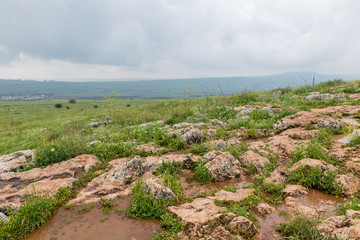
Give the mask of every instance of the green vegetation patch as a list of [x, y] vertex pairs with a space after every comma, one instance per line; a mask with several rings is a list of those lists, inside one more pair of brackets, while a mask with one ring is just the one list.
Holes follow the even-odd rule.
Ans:
[[342, 188], [334, 182], [335, 177], [336, 173], [329, 171], [323, 171], [319, 165], [315, 168], [311, 167], [310, 168], [301, 166], [299, 168], [293, 171], [287, 181], [291, 183], [303, 185], [304, 187], [313, 189], [317, 189], [326, 193], [338, 196], [343, 196]]

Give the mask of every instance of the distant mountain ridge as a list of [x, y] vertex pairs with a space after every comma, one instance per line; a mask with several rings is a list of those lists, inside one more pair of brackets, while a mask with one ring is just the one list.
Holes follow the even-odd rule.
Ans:
[[166, 98], [180, 98], [184, 96], [185, 89], [191, 92], [191, 96], [197, 97], [213, 95], [222, 95], [235, 94], [244, 91], [261, 91], [273, 89], [281, 87], [295, 87], [308, 84], [312, 84], [312, 79], [315, 75], [315, 83], [341, 78], [346, 81], [360, 79], [360, 75], [342, 75], [320, 74], [308, 71], [306, 72], [286, 72], [279, 74], [263, 76], [239, 77], [213, 77], [203, 78], [139, 80], [123, 81], [119, 80], [105, 81], [100, 80], [88, 82], [71, 82], [48, 80], [44, 81], [26, 80], [18, 80], [0, 79], [0, 96], [31, 96], [46, 95], [48, 99], [76, 98], [91, 99], [102, 98], [107, 95], [111, 95], [114, 90], [123, 98], [157, 99]]

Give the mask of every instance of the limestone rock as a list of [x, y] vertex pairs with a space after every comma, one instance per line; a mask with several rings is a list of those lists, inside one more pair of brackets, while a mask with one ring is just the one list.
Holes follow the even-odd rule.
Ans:
[[211, 220], [221, 215], [217, 213], [226, 209], [224, 207], [220, 207], [215, 205], [214, 201], [208, 198], [198, 198], [189, 203], [185, 203], [181, 205], [168, 207], [167, 209], [178, 217], [182, 219], [185, 224], [202, 225]]
[[289, 170], [291, 172], [295, 171], [297, 169], [301, 166], [306, 167], [304, 168], [309, 168], [313, 167], [314, 168], [320, 166], [320, 168], [324, 171], [337, 171], [337, 168], [334, 166], [322, 160], [313, 159], [307, 158], [305, 158], [295, 163]]
[[205, 138], [205, 137], [202, 131], [196, 128], [194, 128], [187, 132], [182, 136], [184, 143], [188, 145], [199, 143], [201, 143]]
[[23, 150], [25, 151], [20, 151], [12, 153], [12, 154], [0, 156], [0, 173], [4, 172], [17, 171], [24, 167], [24, 166], [29, 165], [32, 161], [34, 157], [35, 154], [33, 150]]
[[345, 195], [350, 196], [354, 196], [354, 195], [360, 188], [360, 183], [359, 179], [352, 174], [348, 174], [344, 175], [337, 175], [335, 178], [334, 182], [339, 185], [342, 189]]
[[209, 145], [213, 148], [217, 149], [218, 150], [224, 149], [227, 145], [227, 144], [224, 140], [220, 139], [221, 140], [214, 140], [209, 142]]
[[146, 193], [151, 194], [152, 198], [158, 201], [162, 199], [169, 200], [171, 200], [175, 198], [176, 196], [169, 188], [164, 185], [160, 179], [156, 178], [151, 178], [144, 180], [144, 189]]
[[141, 176], [144, 172], [144, 171], [142, 167], [142, 162], [139, 156], [136, 156], [135, 158], [125, 163], [118, 168], [113, 171], [111, 175], [109, 173], [108, 178], [109, 179], [114, 179], [121, 182], [122, 181], [126, 183], [130, 183], [134, 181], [137, 177]]
[[8, 218], [4, 213], [0, 212], [0, 223], [2, 222], [6, 222], [9, 220], [9, 216]]
[[36, 168], [23, 172], [9, 172], [0, 174], [0, 208], [5, 209], [19, 207], [25, 200], [24, 194], [30, 193], [34, 190], [43, 194], [55, 194], [59, 188], [69, 186], [83, 173], [88, 171], [91, 167], [100, 161], [96, 156], [84, 154], [76, 157], [72, 159], [51, 165], [44, 168]]
[[217, 119], [212, 119], [211, 122], [212, 124], [220, 126], [224, 126], [228, 124], [225, 122], [223, 122]]
[[96, 128], [102, 125], [107, 125], [111, 123], [113, 121], [108, 120], [110, 121], [98, 122], [92, 122], [87, 125], [86, 128]]
[[264, 183], [280, 184], [285, 182], [288, 176], [288, 174], [285, 170], [280, 168], [276, 168], [270, 175], [270, 176], [264, 179]]
[[241, 155], [239, 159], [243, 164], [250, 165], [254, 166], [258, 174], [259, 173], [263, 173], [263, 172], [265, 168], [265, 164], [270, 163], [270, 161], [266, 158], [250, 150]]
[[271, 127], [276, 130], [281, 130], [281, 131], [285, 130], [289, 128], [304, 128], [310, 125], [313, 125], [319, 127], [327, 127], [337, 129], [344, 127], [346, 124], [342, 121], [326, 115], [322, 114], [318, 112], [313, 112], [301, 111], [297, 113], [296, 114], [285, 117], [280, 120]]
[[284, 131], [279, 135], [284, 136], [288, 136], [293, 139], [298, 139], [305, 140], [310, 139], [318, 134], [320, 132], [317, 130], [307, 130], [300, 128], [291, 128]]
[[134, 150], [147, 153], [156, 154], [163, 152], [166, 152], [167, 150], [166, 148], [158, 147], [155, 146], [155, 143], [149, 143], [145, 144], [139, 145], [134, 148]]
[[302, 195], [306, 195], [307, 193], [307, 189], [304, 187], [300, 185], [295, 185], [289, 184], [284, 188], [283, 193], [286, 196], [297, 197]]
[[309, 101], [314, 100], [324, 100], [331, 99], [339, 101], [345, 101], [346, 99], [343, 95], [339, 94], [335, 94], [325, 93], [323, 94], [317, 93], [316, 92], [304, 97], [305, 99]]
[[216, 193], [215, 193], [214, 197], [209, 197], [207, 198], [223, 201], [229, 201], [238, 202], [242, 201], [248, 197], [249, 196], [254, 194], [254, 189], [239, 189], [234, 192], [224, 191], [226, 190], [221, 190]]
[[267, 203], [259, 203], [256, 207], [256, 211], [263, 216], [271, 214], [274, 212], [275, 212], [275, 208], [271, 206]]
[[232, 155], [228, 152], [222, 152], [214, 151], [208, 153], [203, 156], [203, 160], [208, 161], [205, 165], [209, 172], [212, 176], [214, 180], [218, 182], [236, 179], [236, 178], [240, 178], [244, 175], [246, 174], [246, 170], [241, 167], [241, 165], [237, 159]]
[[245, 232], [249, 234], [254, 235], [258, 234], [259, 232], [255, 225], [249, 220], [246, 218], [242, 216], [237, 216], [228, 224], [230, 225], [228, 225], [231, 230], [245, 233]]

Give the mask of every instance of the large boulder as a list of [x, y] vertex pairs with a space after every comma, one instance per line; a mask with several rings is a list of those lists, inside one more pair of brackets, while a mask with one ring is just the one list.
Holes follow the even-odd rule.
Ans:
[[208, 163], [204, 165], [212, 176], [215, 182], [220, 182], [230, 180], [243, 177], [246, 173], [246, 169], [242, 168], [240, 162], [232, 155], [228, 152], [213, 151], [208, 153], [203, 156], [203, 160]]
[[0, 173], [5, 172], [16, 171], [20, 170], [25, 166], [29, 165], [32, 161], [34, 157], [35, 153], [33, 150], [24, 150], [22, 151], [14, 152], [14, 153], [7, 155], [0, 156]]

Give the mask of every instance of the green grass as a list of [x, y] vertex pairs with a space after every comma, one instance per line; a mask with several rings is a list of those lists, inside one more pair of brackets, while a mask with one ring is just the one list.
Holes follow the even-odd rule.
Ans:
[[316, 220], [312, 220], [302, 217], [295, 217], [295, 218], [285, 223], [283, 223], [276, 229], [281, 235], [287, 239], [294, 240], [310, 240], [308, 239], [317, 240], [328, 240], [333, 239], [329, 236], [322, 236], [318, 229], [317, 230], [316, 226], [319, 222]]
[[360, 193], [358, 194], [359, 196], [357, 197], [355, 197], [347, 201], [348, 202], [338, 204], [336, 208], [338, 216], [339, 215], [344, 215], [346, 214], [346, 210], [353, 210], [360, 211]]
[[133, 198], [130, 204], [126, 210], [126, 217], [145, 219], [159, 219], [162, 215], [166, 213], [166, 206], [170, 204], [170, 201], [162, 200], [158, 201], [154, 200], [150, 194], [148, 194], [144, 191], [143, 184], [141, 180], [137, 180], [132, 190], [132, 196]]
[[158, 231], [153, 234], [152, 239], [155, 240], [172, 239], [176, 239], [176, 234], [185, 229], [184, 225], [181, 222], [181, 220], [172, 214], [168, 212], [161, 216], [160, 222], [161, 226], [163, 229], [163, 231]]
[[213, 178], [211, 174], [210, 174], [208, 170], [204, 165], [205, 165], [203, 161], [201, 160], [200, 159], [197, 165], [194, 170], [194, 178], [200, 182], [202, 184], [211, 184], [213, 180]]
[[299, 168], [293, 171], [287, 181], [289, 183], [300, 184], [307, 188], [317, 189], [326, 193], [338, 196], [343, 196], [343, 193], [341, 187], [334, 183], [335, 178], [336, 174], [331, 171], [323, 171], [319, 166], [315, 168], [307, 168], [300, 166]]

